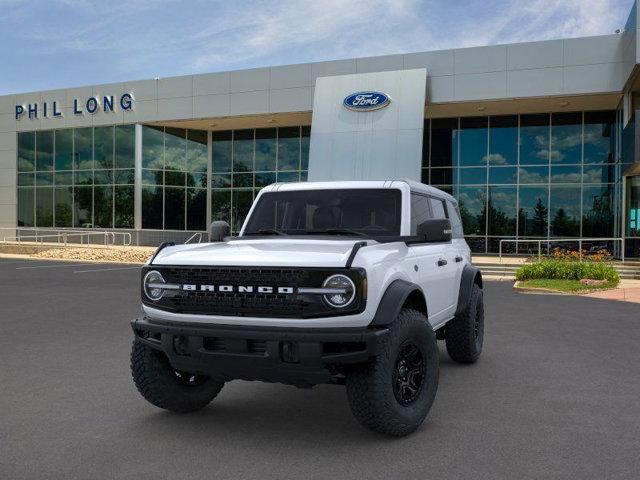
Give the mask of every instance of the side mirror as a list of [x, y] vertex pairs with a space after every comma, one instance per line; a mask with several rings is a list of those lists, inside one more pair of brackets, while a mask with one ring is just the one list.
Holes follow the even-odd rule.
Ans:
[[451, 241], [452, 237], [451, 223], [449, 219], [430, 219], [420, 223], [417, 227], [417, 235], [422, 241], [431, 242], [447, 242]]
[[209, 242], [221, 242], [226, 237], [230, 236], [231, 232], [230, 225], [225, 221], [212, 221], [210, 228]]

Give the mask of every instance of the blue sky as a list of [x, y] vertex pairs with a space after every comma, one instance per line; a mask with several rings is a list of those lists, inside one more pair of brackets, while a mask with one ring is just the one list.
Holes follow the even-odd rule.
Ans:
[[187, 74], [354, 57], [545, 39], [608, 34], [624, 26], [634, 0], [281, 0], [186, 1], [154, 0], [0, 0], [0, 95], [21, 92]]

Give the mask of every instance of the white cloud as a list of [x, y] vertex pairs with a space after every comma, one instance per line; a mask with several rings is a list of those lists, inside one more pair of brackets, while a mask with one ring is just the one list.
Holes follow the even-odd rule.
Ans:
[[479, 22], [479, 27], [467, 32], [463, 41], [465, 46], [542, 40], [608, 34], [614, 33], [615, 29], [623, 27], [632, 5], [632, 0], [531, 0], [524, 2], [511, 0], [503, 3], [503, 7], [499, 14], [490, 15], [485, 22]]
[[[77, 65], [65, 65], [66, 70], [78, 70], [78, 83], [93, 83], [107, 76], [109, 81], [253, 67], [483, 45], [612, 33], [625, 24], [633, 0], [489, 0], [483, 1], [417, 0], [192, 0], [187, 2], [174, 0], [57, 0], [49, 2], [35, 2], [24, 0], [0, 0], [0, 29], [10, 33], [20, 49], [20, 59], [37, 62], [40, 56], [56, 55], [60, 58], [73, 58]], [[55, 86], [55, 66], [41, 72], [39, 76], [52, 79]], [[4, 43], [4, 52], [11, 56], [11, 45]], [[27, 24], [29, 28], [13, 27]], [[25, 80], [17, 77], [12, 82]]]
[[482, 161], [483, 164], [496, 165], [507, 165], [508, 163], [507, 159], [501, 154], [497, 153], [487, 155], [483, 156]]
[[[558, 150], [552, 149], [549, 155], [551, 163], [558, 163], [562, 162], [565, 158], [565, 156], [562, 152]], [[542, 157], [544, 159], [546, 156], [546, 152]]]
[[584, 183], [599, 183], [605, 181], [602, 168], [593, 167], [589, 168], [590, 167], [585, 167], [584, 174]]
[[[531, 0], [526, 3], [513, 0], [502, 0], [493, 5], [482, 2], [459, 2], [438, 15], [431, 15], [432, 7], [443, 6], [439, 1], [399, 0], [302, 0], [215, 2], [192, 1], [185, 4], [169, 0], [142, 0], [105, 2], [97, 0], [56, 0], [67, 16], [88, 14], [92, 21], [73, 24], [75, 28], [63, 29], [56, 24], [28, 30], [33, 38], [57, 43], [49, 46], [78, 51], [96, 51], [108, 49], [136, 50], [140, 48], [153, 46], [160, 52], [182, 51], [186, 62], [197, 69], [210, 68], [249, 61], [268, 63], [260, 60], [275, 55], [284, 60], [301, 61], [417, 51], [609, 33], [624, 24], [631, 0]], [[146, 18], [149, 13], [175, 12], [174, 16], [164, 15], [158, 24]], [[480, 19], [474, 13], [474, 6], [486, 6]], [[15, 3], [20, 0], [0, 0], [6, 3]]]
[[580, 172], [575, 172], [571, 173], [555, 173], [551, 175], [551, 183], [580, 183], [582, 175]]
[[554, 127], [552, 137], [552, 145], [554, 148], [563, 149], [575, 148], [580, 146], [582, 142], [582, 130], [581, 125], [573, 125], [569, 127], [570, 131], [562, 130], [568, 127]]
[[519, 168], [519, 183], [524, 184], [528, 184], [547, 183], [547, 176], [541, 174], [542, 168], [538, 168], [539, 171], [532, 169]]
[[[412, 0], [326, 0], [322, 2], [276, 1], [277, 7], [237, 14], [212, 23], [196, 35], [195, 42], [214, 46], [205, 53], [196, 55], [192, 63], [197, 70], [214, 67], [220, 63], [236, 63], [258, 60], [274, 55], [283, 59], [285, 64], [289, 54], [301, 49], [306, 53], [307, 60], [342, 58], [360, 55], [400, 52], [408, 32], [414, 32], [419, 14], [419, 2]], [[372, 17], [384, 12], [384, 18], [371, 22]], [[404, 22], [408, 27], [407, 31], [399, 31], [397, 27]]]
[[[330, 59], [492, 44], [594, 35], [611, 33], [625, 23], [631, 0], [532, 0], [527, 3], [514, 0], [500, 2], [503, 8], [492, 8], [484, 2], [445, 3], [447, 7], [441, 15], [431, 15], [431, 7], [444, 4], [435, 1], [399, 0], [326, 0], [322, 2], [288, 1], [276, 2], [278, 8], [245, 15], [241, 14], [215, 21], [196, 38], [211, 42], [217, 47], [205, 54], [196, 56], [193, 63], [196, 68], [206, 68], [221, 63], [253, 60], [276, 54], [286, 62], [287, 52], [303, 49], [307, 56], [306, 60]], [[480, 19], [467, 5], [485, 7]], [[382, 20], [374, 21], [370, 19], [380, 12], [384, 12]]]

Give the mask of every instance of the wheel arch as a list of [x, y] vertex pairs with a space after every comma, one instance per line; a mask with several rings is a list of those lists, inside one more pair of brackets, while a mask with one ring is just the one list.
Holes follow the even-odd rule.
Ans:
[[374, 326], [383, 326], [391, 324], [396, 319], [402, 308], [410, 308], [421, 311], [428, 319], [426, 299], [423, 291], [418, 285], [401, 279], [397, 279], [389, 284], [379, 303], [374, 317], [371, 323]]
[[457, 306], [456, 315], [460, 314], [466, 308], [471, 296], [471, 292], [474, 284], [477, 285], [481, 290], [483, 287], [483, 281], [481, 272], [478, 268], [471, 264], [466, 264], [462, 273]]

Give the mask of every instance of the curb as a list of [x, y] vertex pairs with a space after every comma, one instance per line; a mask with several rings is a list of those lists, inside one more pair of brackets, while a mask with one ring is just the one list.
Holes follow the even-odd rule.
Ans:
[[0, 254], [0, 259], [4, 258], [8, 258], [28, 260], [36, 261], [55, 262], [65, 262], [84, 263], [107, 264], [137, 265], [143, 266], [145, 262], [138, 262], [111, 260], [80, 259], [61, 258], [43, 257], [36, 257], [25, 254]]
[[617, 290], [620, 286], [606, 289], [586, 289], [582, 291], [564, 292], [556, 290], [546, 288], [538, 287], [525, 287], [519, 286], [519, 280], [514, 283], [513, 289], [519, 291], [520, 293], [535, 294], [565, 295], [581, 296], [585, 296], [593, 293], [610, 291]]
[[565, 295], [579, 295], [581, 294], [570, 292], [563, 292], [551, 289], [546, 288], [532, 287], [523, 287], [519, 285], [520, 281], [516, 281], [513, 286], [513, 289], [519, 291], [520, 293], [537, 294]]

